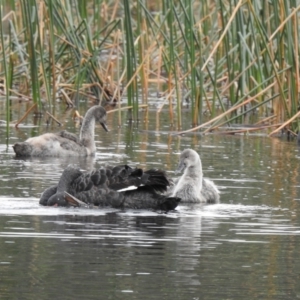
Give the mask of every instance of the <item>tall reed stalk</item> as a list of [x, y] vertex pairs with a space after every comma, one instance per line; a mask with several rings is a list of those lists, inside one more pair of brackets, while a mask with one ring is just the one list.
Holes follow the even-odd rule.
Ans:
[[41, 96], [40, 92], [39, 69], [39, 60], [37, 56], [36, 49], [37, 45], [36, 38], [38, 33], [37, 32], [38, 21], [37, 14], [37, 8], [36, 4], [34, 0], [26, 0], [21, 2], [24, 25], [26, 29], [24, 32], [24, 39], [27, 44], [27, 52], [29, 56], [30, 71], [30, 75], [32, 84], [32, 98], [34, 102], [40, 104], [40, 100]]
[[[6, 98], [6, 135], [7, 139], [6, 141], [8, 145], [9, 130], [10, 114], [10, 101], [9, 97], [10, 95], [9, 91], [11, 86], [12, 80], [12, 72], [9, 72], [9, 69], [13, 70], [11, 64], [12, 63], [8, 64], [11, 66], [10, 69], [7, 64], [7, 57], [6, 50], [7, 44], [5, 44], [4, 37], [4, 33], [3, 22], [1, 22], [0, 27], [1, 40], [2, 58], [2, 70], [4, 74], [4, 85], [6, 93], [5, 100]], [[4, 6], [0, 5], [0, 19], [3, 20], [3, 7]], [[9, 38], [8, 44], [10, 48], [11, 43]], [[12, 62], [11, 58], [10, 62]]]
[[133, 76], [135, 76], [135, 72], [137, 64], [137, 60], [136, 59], [134, 42], [132, 22], [131, 16], [130, 1], [128, 0], [123, 0], [124, 10], [124, 25], [125, 35], [124, 40], [126, 44], [126, 50], [125, 57], [126, 61], [127, 79], [128, 81], [132, 80], [127, 89], [128, 105], [133, 107], [133, 114], [136, 119], [138, 119], [138, 92], [136, 76], [132, 81]]
[[[177, 0], [147, 1], [143, 0], [131, 1], [93, 0], [89, 1], [53, 0], [10, 0], [10, 9], [17, 18], [11, 21], [10, 39], [4, 37], [8, 33], [2, 28], [2, 53], [8, 55], [9, 43], [16, 46], [11, 49], [14, 58], [11, 62], [12, 78], [11, 86], [19, 87], [26, 76], [29, 87], [21, 93], [32, 98], [41, 108], [41, 99], [50, 104], [54, 105], [57, 99], [74, 100], [75, 105], [79, 105], [78, 99], [82, 97], [105, 103], [120, 93], [120, 85], [125, 86], [123, 98], [127, 97], [127, 105], [133, 107], [133, 118], [138, 119], [139, 104], [143, 102], [151, 105], [149, 95], [158, 89], [159, 99], [155, 99], [155, 104], [160, 101], [158, 112], [168, 104], [170, 123], [177, 122], [177, 129], [182, 127], [182, 106], [190, 107], [190, 125], [196, 126], [203, 123], [202, 114], [206, 113], [213, 121], [210, 125], [212, 130], [219, 124], [227, 124], [248, 122], [244, 115], [254, 114], [258, 117], [267, 117], [274, 115], [271, 121], [283, 124], [288, 121], [288, 129], [297, 131], [299, 120], [293, 117], [298, 113], [299, 83], [299, 30], [298, 17], [300, 6], [296, 0], [280, 1], [255, 1], [233, 0], [199, 1]], [[2, 59], [0, 76], [7, 78], [9, 70]], [[123, 69], [113, 67], [117, 65], [124, 65]], [[121, 38], [116, 38], [121, 31]]]

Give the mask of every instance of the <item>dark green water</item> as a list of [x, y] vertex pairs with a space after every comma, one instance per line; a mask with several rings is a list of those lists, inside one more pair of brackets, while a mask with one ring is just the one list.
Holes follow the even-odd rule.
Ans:
[[[42, 119], [40, 126], [11, 129], [7, 148], [4, 127], [0, 127], [0, 281], [0, 299], [250, 299], [296, 299], [300, 297], [300, 238], [300, 204], [299, 165], [300, 154], [296, 142], [258, 136], [226, 136], [210, 135], [206, 136], [188, 135], [181, 137], [169, 135], [168, 115], [163, 115], [158, 125], [154, 112], [149, 114], [150, 122], [130, 125], [126, 120], [126, 113], [122, 113], [125, 126], [117, 128], [117, 115], [109, 114], [108, 125], [111, 131], [107, 134], [97, 125], [96, 136], [98, 153], [94, 159], [15, 159], [11, 146], [14, 142], [43, 132], [61, 130], [56, 125], [46, 128]], [[107, 163], [113, 164], [126, 163], [140, 166], [164, 168], [172, 176], [177, 164], [178, 154], [185, 148], [194, 148], [201, 156], [205, 176], [214, 180], [221, 190], [221, 203], [216, 205], [179, 206], [175, 212], [164, 214], [148, 211], [133, 211], [72, 209], [39, 207], [38, 199], [42, 191], [57, 181], [63, 169], [70, 163], [78, 163], [84, 170]], [[71, 131], [78, 132], [70, 118], [64, 126]], [[13, 119], [17, 119], [21, 112], [13, 111]], [[32, 126], [33, 120], [29, 118], [24, 124]]]

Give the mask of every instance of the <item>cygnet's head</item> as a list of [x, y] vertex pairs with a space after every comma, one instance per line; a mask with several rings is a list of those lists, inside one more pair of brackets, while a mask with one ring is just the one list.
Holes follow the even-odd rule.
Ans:
[[108, 128], [106, 124], [107, 115], [106, 110], [101, 106], [97, 106], [99, 107], [96, 107], [94, 114], [96, 122], [99, 122], [105, 131], [108, 132]]
[[181, 172], [183, 172], [188, 168], [193, 168], [200, 165], [201, 168], [201, 163], [200, 158], [197, 152], [191, 149], [185, 149], [181, 154], [179, 159], [179, 163], [177, 169], [176, 168], [175, 174], [177, 174]]

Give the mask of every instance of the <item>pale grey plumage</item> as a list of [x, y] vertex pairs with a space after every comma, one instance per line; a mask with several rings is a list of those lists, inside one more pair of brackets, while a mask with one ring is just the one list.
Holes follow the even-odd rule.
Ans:
[[203, 178], [202, 165], [200, 157], [197, 152], [191, 149], [185, 149], [181, 154], [179, 160], [179, 164], [176, 172], [184, 172], [182, 176], [178, 179], [175, 185], [170, 192], [173, 197], [177, 197], [181, 198], [181, 203], [189, 202], [192, 203], [215, 203], [219, 202], [219, 192], [217, 188], [213, 182], [207, 179]]
[[66, 131], [62, 131], [58, 133], [48, 133], [35, 137], [29, 138], [24, 142], [20, 142], [12, 145], [17, 157], [30, 156], [38, 156], [40, 157], [51, 156], [55, 157], [60, 156], [90, 156], [95, 154], [96, 150], [94, 135], [95, 122], [99, 122], [101, 124], [105, 131], [108, 131], [106, 124], [106, 112], [104, 108], [100, 106], [93, 106], [86, 112], [81, 129], [79, 139], [75, 135]]

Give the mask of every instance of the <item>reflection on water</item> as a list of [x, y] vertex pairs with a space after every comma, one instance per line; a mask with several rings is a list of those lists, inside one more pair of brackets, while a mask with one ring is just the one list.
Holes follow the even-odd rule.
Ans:
[[[156, 132], [155, 115], [149, 115], [151, 121], [135, 127], [128, 124], [121, 128], [115, 128], [116, 117], [111, 114], [107, 123], [111, 130], [108, 134], [96, 129], [98, 155], [93, 159], [15, 159], [11, 147], [7, 148], [3, 133], [4, 129], [0, 127], [0, 189], [0, 245], [0, 299], [36, 299], [36, 294], [41, 299], [242, 299], [297, 299], [300, 295], [298, 282], [300, 245], [298, 236], [300, 232], [299, 213], [299, 150], [296, 144], [276, 139], [251, 136], [200, 136], [196, 135], [174, 136], [166, 134], [170, 128], [166, 118], [160, 125], [161, 133]], [[221, 203], [214, 205], [180, 205], [176, 211], [165, 214], [160, 212], [106, 209], [46, 208], [38, 205], [39, 194], [47, 187], [56, 183], [63, 169], [69, 164], [74, 163], [87, 170], [99, 165], [126, 163], [148, 167], [163, 168], [173, 177], [179, 153], [188, 146], [196, 150], [201, 154], [205, 176], [214, 180], [221, 190]], [[35, 130], [37, 134], [45, 129], [39, 127], [10, 132], [10, 144]], [[70, 122], [67, 127], [73, 132], [77, 132]]]
[[[16, 215], [4, 216], [0, 218], [2, 248], [0, 266], [3, 276], [0, 284], [7, 288], [1, 292], [3, 296], [27, 294], [29, 299], [39, 292], [41, 299], [51, 296], [58, 298], [62, 295], [66, 295], [65, 299], [75, 297], [87, 299], [97, 299], [101, 292], [101, 299], [133, 299], [128, 293], [133, 293], [135, 298], [155, 299], [162, 296], [167, 299], [178, 299], [195, 298], [200, 293], [208, 299], [222, 299], [237, 297], [239, 293], [243, 293], [246, 299], [276, 297], [279, 278], [285, 278], [292, 271], [286, 265], [281, 263], [282, 259], [298, 264], [299, 259], [293, 249], [297, 244], [286, 236], [281, 235], [283, 231], [291, 232], [295, 229], [291, 224], [287, 225], [289, 214], [286, 210], [255, 206], [218, 204], [214, 206], [180, 207], [177, 212], [166, 214], [147, 212], [97, 210], [98, 214], [93, 214], [73, 211], [62, 215], [49, 212], [49, 215], [25, 216], [16, 209]], [[268, 285], [275, 285], [276, 290], [268, 289]], [[294, 287], [287, 284], [288, 291], [293, 291]], [[17, 283], [19, 293], [13, 288]], [[280, 242], [286, 242], [279, 250]], [[16, 268], [27, 272], [16, 272]], [[249, 231], [255, 235], [249, 236]], [[273, 240], [274, 235], [278, 240]]]

